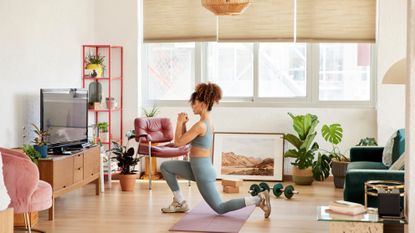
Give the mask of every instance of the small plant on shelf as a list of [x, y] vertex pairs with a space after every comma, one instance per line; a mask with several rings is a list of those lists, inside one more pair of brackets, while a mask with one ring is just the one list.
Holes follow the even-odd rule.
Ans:
[[111, 152], [117, 156], [111, 158], [116, 160], [118, 166], [121, 171], [120, 176], [120, 181], [121, 187], [123, 191], [132, 191], [135, 185], [135, 181], [137, 177], [137, 170], [135, 170], [135, 167], [141, 159], [137, 156], [133, 147], [126, 148], [128, 146], [123, 146], [118, 143], [113, 141], [112, 146]]
[[102, 77], [103, 71], [105, 69], [104, 62], [105, 56], [101, 56], [100, 54], [94, 54], [90, 53], [85, 59], [86, 67], [85, 67], [91, 77], [98, 77], [96, 78]]
[[47, 156], [48, 147], [47, 142], [47, 137], [49, 136], [49, 132], [46, 130], [42, 130], [36, 125], [32, 123], [33, 131], [36, 135], [35, 139], [32, 141], [35, 145], [34, 144], [34, 149], [39, 152], [42, 158], [46, 158]]
[[36, 150], [35, 150], [33, 146], [28, 144], [24, 144], [23, 147], [23, 151], [32, 161], [34, 163], [37, 165], [38, 165], [38, 161], [41, 157], [40, 153]]
[[99, 130], [99, 136], [98, 136], [102, 142], [108, 142], [109, 138], [109, 134], [108, 129], [109, 126], [107, 122], [101, 122], [97, 124], [97, 126]]

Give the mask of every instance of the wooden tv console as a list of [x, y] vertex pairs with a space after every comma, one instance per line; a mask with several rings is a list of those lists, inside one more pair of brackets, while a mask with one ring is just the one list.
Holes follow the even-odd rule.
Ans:
[[82, 187], [87, 184], [93, 182], [96, 184], [96, 195], [99, 195], [100, 191], [100, 154], [99, 147], [96, 146], [91, 148], [82, 150], [71, 155], [51, 155], [47, 158], [39, 160], [39, 164], [38, 166], [41, 180], [48, 182], [52, 187], [53, 193], [52, 206], [49, 210], [49, 220], [53, 220], [54, 216], [55, 198], [56, 198], [66, 193]]

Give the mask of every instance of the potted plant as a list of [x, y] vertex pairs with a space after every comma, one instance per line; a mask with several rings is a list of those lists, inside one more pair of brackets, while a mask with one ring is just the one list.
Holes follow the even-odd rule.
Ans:
[[149, 110], [148, 110], [144, 108], [143, 109], [144, 115], [147, 117], [154, 117], [159, 113], [159, 109], [156, 105], [152, 105], [154, 106]]
[[343, 188], [344, 184], [344, 180], [347, 169], [349, 163], [349, 159], [343, 154], [341, 152], [337, 146], [342, 140], [343, 134], [343, 130], [340, 124], [336, 123], [329, 125], [324, 125], [321, 130], [322, 135], [325, 141], [331, 143], [332, 147], [331, 151], [326, 150], [330, 158], [331, 162], [331, 168], [334, 179], [334, 184], [336, 188]]
[[355, 146], [378, 146], [378, 145], [375, 138], [371, 138], [368, 137], [361, 139], [357, 145]]
[[48, 154], [48, 151], [47, 138], [49, 135], [50, 134], [46, 131], [40, 129], [39, 127], [32, 123], [33, 129], [34, 127], [33, 131], [36, 135], [35, 139], [32, 142], [36, 144], [33, 146], [35, 150], [39, 152], [41, 156], [41, 158], [46, 158]]
[[39, 152], [36, 150], [35, 150], [33, 146], [28, 144], [24, 144], [23, 147], [23, 151], [32, 161], [34, 163], [37, 165], [38, 165], [38, 160], [39, 160], [41, 156]]
[[102, 142], [108, 142], [109, 139], [108, 124], [107, 122], [101, 122], [97, 124], [97, 126], [99, 130], [99, 134], [98, 136]]
[[113, 159], [117, 160], [117, 164], [121, 171], [119, 178], [122, 191], [133, 191], [135, 186], [135, 182], [137, 177], [137, 172], [134, 168], [140, 160], [140, 158], [136, 157], [135, 153], [134, 148], [131, 147], [127, 149], [127, 146], [122, 146], [116, 142], [112, 142], [112, 147], [111, 151], [116, 155]]
[[298, 135], [288, 134], [284, 134], [284, 139], [294, 146], [294, 149], [290, 149], [284, 153], [284, 157], [294, 158], [296, 160], [290, 164], [294, 165], [292, 171], [293, 180], [296, 184], [303, 185], [310, 185], [314, 179], [319, 180], [323, 180], [328, 177], [330, 169], [329, 164], [330, 161], [327, 155], [318, 153], [317, 160], [314, 160], [319, 148], [318, 142], [314, 142], [315, 137], [318, 133], [314, 130], [319, 122], [317, 116], [310, 114], [296, 116], [291, 113], [287, 113], [293, 119], [293, 127]]
[[104, 56], [100, 56], [100, 54], [95, 54], [97, 55], [91, 54], [89, 54], [85, 59], [85, 63], [87, 64], [85, 68], [91, 72], [90, 75], [93, 77], [98, 77], [96, 78], [102, 77], [102, 76], [104, 68], [103, 62], [104, 64]]

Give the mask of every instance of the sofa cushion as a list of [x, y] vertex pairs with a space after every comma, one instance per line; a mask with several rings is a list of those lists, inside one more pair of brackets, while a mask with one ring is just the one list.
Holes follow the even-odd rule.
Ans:
[[394, 144], [392, 152], [392, 164], [400, 158], [403, 153], [404, 155], [405, 147], [405, 129], [399, 129], [395, 138], [394, 139]]
[[390, 137], [386, 144], [384, 148], [382, 159], [383, 164], [388, 167], [390, 167], [395, 161], [399, 159], [399, 158], [403, 153], [405, 149], [405, 130], [403, 129], [399, 129]]
[[404, 154], [400, 156], [399, 159], [394, 162], [389, 168], [389, 170], [404, 170], [405, 160], [405, 154]]
[[382, 160], [383, 164], [388, 167], [393, 164], [392, 159], [392, 155], [394, 144], [395, 138], [397, 135], [397, 131], [395, 131], [390, 137], [386, 143], [383, 151]]
[[358, 162], [353, 162], [349, 163], [347, 170], [358, 169], [379, 169], [384, 170], [389, 169], [383, 163], [379, 162], [378, 162], [360, 161]]

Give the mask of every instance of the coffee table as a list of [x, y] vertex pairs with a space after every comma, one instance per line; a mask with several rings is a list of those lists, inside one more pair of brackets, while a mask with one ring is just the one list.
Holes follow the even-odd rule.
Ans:
[[359, 215], [353, 216], [346, 215], [333, 213], [329, 210], [328, 206], [317, 206], [317, 220], [322, 221], [329, 222], [329, 233], [336, 233], [340, 232], [344, 233], [361, 232], [381, 233], [398, 232], [403, 232], [404, 226], [407, 222], [405, 219], [387, 219], [379, 218], [376, 208], [368, 208], [367, 213]]

